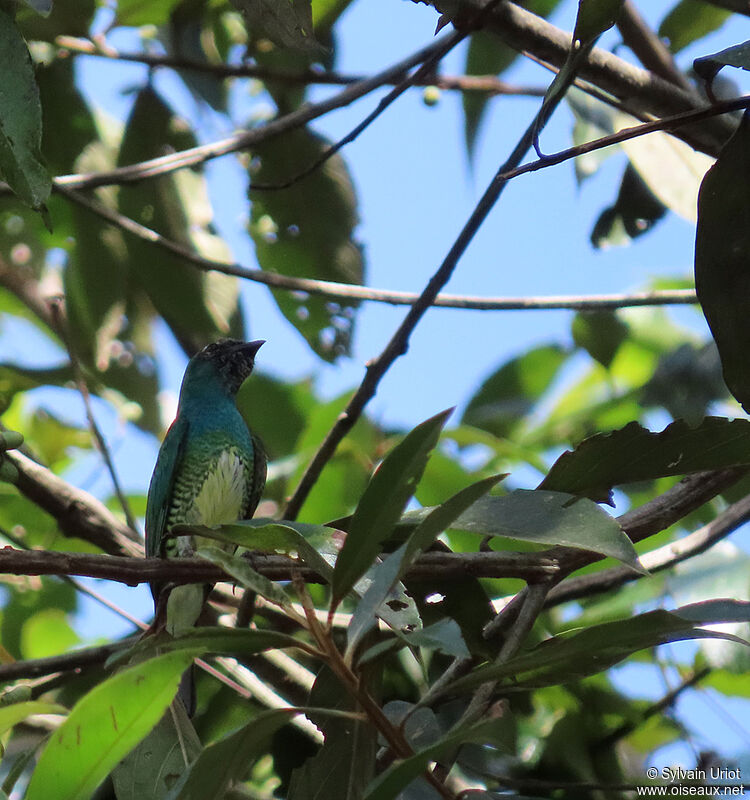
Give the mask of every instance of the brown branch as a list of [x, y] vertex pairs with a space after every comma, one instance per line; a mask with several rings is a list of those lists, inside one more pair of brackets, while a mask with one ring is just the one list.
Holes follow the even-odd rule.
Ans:
[[84, 648], [60, 655], [36, 659], [0, 664], [0, 682], [8, 682], [23, 678], [29, 679], [61, 672], [78, 671], [88, 666], [103, 664], [110, 656], [132, 644], [136, 639], [130, 639], [94, 647]]
[[[693, 92], [688, 92], [650, 72], [639, 68], [600, 48], [593, 48], [578, 71], [579, 76], [618, 98], [627, 101], [635, 110], [661, 116], [686, 111], [695, 108], [696, 98]], [[521, 52], [525, 51], [559, 68], [565, 61], [570, 48], [572, 35], [511, 2], [503, 2], [489, 14], [484, 27], [500, 36], [509, 46]], [[715, 156], [721, 145], [731, 133], [731, 126], [723, 121], [686, 132], [686, 139], [695, 147]], [[460, 15], [475, 13], [484, 0], [424, 0], [460, 24]]]
[[[20, 575], [75, 575], [110, 580], [132, 586], [153, 581], [180, 583], [213, 583], [233, 580], [223, 570], [210, 562], [195, 558], [185, 559], [138, 558], [122, 556], [19, 549], [6, 547], [0, 549], [0, 573]], [[437, 572], [445, 580], [465, 579], [468, 575], [478, 577], [511, 577], [537, 580], [556, 575], [558, 570], [557, 562], [542, 553], [450, 553], [436, 552], [423, 554], [408, 572], [408, 578], [416, 580], [432, 580]], [[307, 582], [323, 582], [322, 578], [312, 569], [302, 566], [299, 561], [282, 555], [253, 553], [253, 569], [272, 580], [287, 581], [296, 576]]]
[[[675, 541], [644, 554], [640, 558], [642, 565], [651, 574], [669, 569], [677, 564], [701, 554], [729, 535], [750, 518], [750, 494], [730, 506], [709, 523], [694, 532]], [[551, 591], [546, 602], [546, 607], [550, 607], [574, 600], [613, 590], [627, 583], [647, 576], [642, 575], [623, 567], [615, 567], [564, 581]]]
[[[126, 232], [178, 256], [193, 266], [205, 271], [215, 271], [266, 285], [272, 288], [318, 295], [337, 300], [355, 300], [396, 305], [413, 305], [421, 296], [417, 293], [361, 286], [336, 282], [287, 276], [241, 265], [237, 263], [226, 263], [206, 258], [124, 215], [80, 193], [57, 187], [59, 193]], [[495, 310], [499, 311], [564, 309], [581, 311], [643, 306], [694, 304], [698, 301], [694, 290], [686, 289], [598, 295], [532, 297], [487, 297], [444, 294], [438, 294], [433, 303], [433, 307], [473, 310]]]
[[92, 495], [69, 484], [49, 470], [16, 450], [5, 455], [18, 469], [19, 475], [17, 486], [22, 494], [53, 517], [64, 535], [84, 539], [111, 555], [143, 555], [143, 546], [138, 536]]
[[[275, 69], [255, 64], [232, 64], [200, 62], [175, 56], [146, 53], [123, 53], [107, 46], [106, 48], [91, 40], [59, 35], [55, 41], [59, 48], [58, 56], [65, 57], [69, 54], [99, 57], [119, 61], [143, 64], [153, 68], [166, 68], [198, 72], [220, 78], [253, 78], [261, 80], [270, 80], [291, 85], [322, 85], [345, 86], [361, 82], [367, 78], [363, 75], [342, 74], [334, 71], [305, 70], [293, 72]], [[433, 75], [416, 78], [411, 83], [415, 86], [433, 86], [448, 91], [476, 92], [497, 95], [544, 97], [547, 87], [515, 85], [506, 82], [493, 75]], [[383, 85], [395, 85], [398, 81], [394, 78]]]

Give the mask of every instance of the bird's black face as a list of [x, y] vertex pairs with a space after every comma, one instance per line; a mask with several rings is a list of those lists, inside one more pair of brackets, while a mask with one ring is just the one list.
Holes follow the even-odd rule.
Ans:
[[264, 344], [264, 340], [257, 340], [250, 342], [232, 339], [222, 339], [205, 346], [194, 358], [211, 363], [220, 375], [231, 394], [236, 394], [243, 382], [251, 373], [253, 369], [255, 356], [260, 347]]

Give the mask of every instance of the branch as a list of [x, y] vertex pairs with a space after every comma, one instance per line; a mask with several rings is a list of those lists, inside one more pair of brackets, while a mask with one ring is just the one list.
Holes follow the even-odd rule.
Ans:
[[[641, 565], [651, 574], [669, 569], [677, 564], [701, 554], [726, 537], [750, 519], [750, 494], [730, 506], [707, 525], [684, 537], [640, 556]], [[632, 570], [624, 567], [614, 567], [596, 573], [566, 580], [550, 592], [546, 602], [546, 608], [615, 589], [627, 583], [647, 576], [636, 573]]]
[[49, 470], [17, 451], [6, 453], [6, 457], [15, 465], [20, 474], [16, 486], [24, 496], [55, 518], [62, 533], [66, 536], [84, 539], [111, 555], [141, 556], [143, 552], [143, 546], [138, 536], [99, 501], [87, 492], [72, 486]]
[[[421, 297], [418, 293], [383, 289], [329, 281], [287, 276], [241, 265], [237, 263], [227, 263], [206, 258], [126, 216], [80, 193], [58, 187], [57, 192], [128, 233], [178, 256], [202, 271], [214, 271], [245, 279], [277, 289], [306, 293], [336, 300], [353, 300], [399, 305], [413, 305]], [[443, 294], [438, 294], [433, 303], [433, 307], [483, 311], [544, 310], [565, 309], [578, 311], [612, 309], [629, 307], [694, 304], [698, 302], [695, 291], [690, 289], [595, 295], [508, 297], [489, 297]]]
[[[342, 74], [334, 71], [318, 71], [309, 69], [293, 72], [275, 69], [255, 64], [232, 64], [200, 62], [189, 59], [149, 53], [123, 53], [108, 46], [106, 48], [91, 40], [65, 36], [58, 36], [55, 43], [59, 46], [58, 57], [65, 57], [69, 54], [99, 57], [119, 61], [143, 64], [153, 68], [166, 68], [191, 71], [211, 75], [217, 78], [230, 78], [235, 77], [274, 81], [291, 85], [322, 85], [347, 86], [364, 81], [367, 76], [361, 75]], [[451, 76], [434, 75], [416, 78], [411, 83], [415, 86], [433, 86], [449, 91], [475, 92], [499, 95], [543, 97], [546, 93], [546, 87], [514, 85], [499, 79], [493, 75], [463, 75]], [[383, 85], [396, 85], [398, 79], [386, 81]]]
[[[518, 166], [563, 97], [562, 93], [544, 102], [508, 158], [492, 179], [446, 256], [379, 356], [367, 365], [365, 376], [345, 408], [328, 433], [305, 470], [284, 511], [286, 519], [295, 519], [315, 483], [341, 441], [353, 427], [367, 404], [374, 396], [381, 380], [396, 360], [407, 352], [411, 335], [421, 319], [434, 302], [440, 291], [450, 279], [459, 261], [507, 185], [504, 173]], [[490, 4], [484, 7], [485, 16], [496, 11], [499, 6], [491, 0]]]
[[[577, 75], [619, 98], [627, 101], [636, 110], [659, 116], [681, 112], [695, 108], [697, 95], [682, 89], [650, 72], [639, 68], [600, 48], [594, 48], [583, 62]], [[543, 60], [560, 68], [565, 61], [570, 50], [572, 35], [511, 2], [503, 2], [489, 14], [484, 27], [500, 36], [509, 46], [518, 51], [526, 51]], [[691, 130], [686, 140], [698, 148], [714, 156], [732, 130], [726, 123]], [[473, 13], [482, 6], [483, 0], [423, 0], [460, 25], [460, 16]]]
[[[134, 164], [116, 168], [105, 172], [60, 176], [53, 180], [53, 187], [66, 187], [70, 189], [90, 189], [102, 186], [127, 184], [162, 175], [188, 167], [195, 167], [209, 160], [240, 151], [249, 149], [262, 142], [303, 126], [309, 122], [334, 110], [348, 105], [383, 85], [402, 79], [404, 74], [443, 48], [458, 35], [454, 32], [433, 42], [410, 56], [376, 75], [346, 88], [332, 97], [315, 104], [305, 104], [290, 114], [273, 119], [252, 129], [238, 132], [224, 139]], [[0, 184], [0, 195], [10, 193], [9, 187], [5, 184]]]
[[[131, 586], [152, 581], [177, 583], [213, 583], [233, 580], [227, 573], [210, 562], [195, 558], [164, 559], [17, 549], [6, 547], [0, 549], [0, 573], [19, 575], [51, 575], [64, 576], [75, 575], [110, 580]], [[547, 557], [545, 553], [460, 553], [430, 552], [422, 555], [408, 572], [407, 577], [414, 580], [431, 580], [438, 574], [447, 580], [464, 580], [467, 576], [482, 577], [511, 577], [532, 580], [538, 580], [556, 575], [558, 571], [557, 561]], [[307, 582], [324, 582], [318, 573], [287, 556], [253, 552], [252, 557], [253, 569], [272, 580], [287, 581], [296, 576]]]
[[135, 637], [118, 642], [76, 650], [61, 655], [2, 664], [0, 664], [0, 682], [8, 682], [22, 678], [34, 678], [60, 672], [78, 671], [85, 667], [104, 663], [110, 656], [134, 643], [136, 639]]

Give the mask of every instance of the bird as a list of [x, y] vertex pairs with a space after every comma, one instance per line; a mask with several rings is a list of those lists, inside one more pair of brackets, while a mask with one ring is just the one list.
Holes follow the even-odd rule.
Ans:
[[[265, 485], [267, 460], [261, 441], [250, 429], [237, 407], [236, 397], [241, 385], [252, 374], [256, 355], [265, 340], [247, 342], [228, 338], [210, 343], [191, 358], [184, 373], [176, 417], [163, 440], [149, 486], [145, 519], [146, 556], [171, 558], [192, 556], [201, 544], [200, 538], [188, 535], [171, 537], [166, 535], [175, 525], [201, 525], [210, 527], [251, 518], [259, 502]], [[203, 584], [172, 585], [158, 582], [151, 585], [156, 612], [155, 627], [164, 613], [163, 627], [173, 636], [189, 630], [198, 620], [211, 587]]]

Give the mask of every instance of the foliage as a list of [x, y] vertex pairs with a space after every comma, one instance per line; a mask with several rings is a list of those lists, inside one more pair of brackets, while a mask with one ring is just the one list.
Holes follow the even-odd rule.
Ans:
[[[633, 3], [537, 0], [480, 11], [477, 0], [423, 1], [423, 12], [467, 35], [461, 111], [468, 156], [476, 157], [481, 123], [490, 134], [490, 109], [511, 107], [504, 79], [526, 52], [559, 69], [537, 97], [536, 116], [522, 142], [550, 168], [537, 137], [563, 93], [574, 122], [573, 146], [606, 136], [622, 162], [590, 235], [594, 248], [631, 243], [675, 213], [696, 222], [695, 287], [715, 341], [703, 341], [664, 310], [577, 302], [566, 340], [531, 344], [491, 370], [460, 404], [407, 430], [388, 428], [362, 409], [397, 356], [406, 356], [417, 387], [420, 373], [403, 326], [366, 372], [359, 394], [324, 398], [312, 376], [287, 382], [260, 367], [239, 393], [238, 407], [269, 451], [269, 478], [258, 519], [201, 530], [200, 557], [227, 578], [211, 596], [205, 624], [174, 639], [159, 630], [102, 644], [81, 631], [79, 573], [132, 583], [145, 495], [121, 488], [103, 502], [79, 488], [102, 450], [115, 474], [119, 462], [94, 422], [92, 407], [120, 431], [155, 442], [163, 436], [164, 336], [189, 356], [220, 336], [250, 337], [245, 283], [265, 284], [281, 320], [322, 368], [335, 369], [352, 351], [367, 297], [368, 251], [357, 229], [363, 206], [349, 166], [368, 152], [326, 140], [313, 119], [383, 84], [350, 80], [334, 71], [346, 19], [363, 0], [120, 1], [109, 6], [57, 0], [3, 5], [0, 11], [0, 175], [0, 316], [58, 355], [55, 364], [0, 363], [0, 569], [0, 798], [259, 798], [369, 800], [476, 797], [621, 797], [614, 785], [639, 784], [662, 746], [691, 740], [676, 700], [704, 680], [716, 693], [747, 696], [747, 554], [726, 542], [699, 556], [747, 519], [750, 423], [732, 417], [748, 407], [748, 120], [724, 116], [628, 138], [619, 135], [648, 114], [658, 120], [716, 101], [720, 70], [750, 69], [747, 41], [710, 54], [701, 41], [718, 27], [732, 35], [739, 16], [728, 3], [674, 2], [653, 37], [633, 36]], [[116, 121], [97, 106], [72, 65], [77, 57], [127, 61], [106, 39], [117, 31], [140, 46], [127, 116]], [[248, 191], [241, 226], [255, 265], [242, 268], [217, 234], [207, 161], [228, 154]], [[678, 672], [680, 683], [653, 704], [617, 679], [621, 664], [646, 672]], [[235, 126], [234, 105], [253, 92], [275, 110], [219, 142], [205, 131]], [[648, 67], [663, 66], [636, 86], [617, 84], [632, 68], [608, 71], [621, 52], [620, 39]], [[198, 709], [190, 720], [176, 696], [181, 674], [196, 665]], [[414, 83], [443, 85], [429, 51], [412, 60]], [[71, 425], [55, 403], [83, 394], [90, 426]], [[592, 150], [575, 162], [582, 192], [610, 151]], [[576, 45], [567, 52], [549, 19], [569, 11]], [[297, 518], [285, 518], [285, 503], [312, 476]], [[606, 32], [607, 59], [588, 57], [598, 37]], [[460, 256], [474, 234], [468, 226], [452, 250]], [[683, 52], [701, 56], [684, 64], [670, 59]], [[406, 91], [402, 67], [389, 80]], [[388, 174], [389, 191], [399, 192], [400, 176]]]

